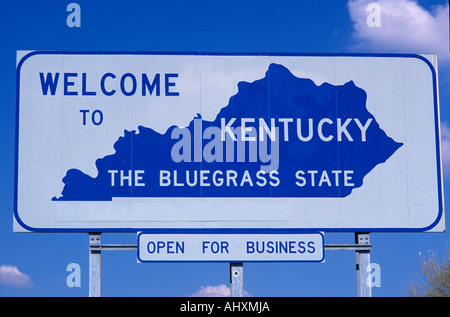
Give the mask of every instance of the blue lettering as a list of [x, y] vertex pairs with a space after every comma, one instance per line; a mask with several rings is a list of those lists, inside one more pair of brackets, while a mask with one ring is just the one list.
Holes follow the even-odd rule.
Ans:
[[229, 253], [228, 249], [229, 243], [226, 241], [220, 241], [220, 243], [217, 241], [203, 241], [202, 244], [202, 253], [205, 253], [208, 248], [209, 248], [212, 253], [214, 254], [221, 253], [225, 253], [223, 252]]
[[178, 252], [184, 253], [184, 241], [181, 242], [181, 245], [179, 241], [177, 241], [176, 244], [176, 253], [180, 253]]
[[202, 246], [202, 253], [205, 253], [205, 251], [208, 247], [208, 246], [210, 243], [210, 241], [203, 241]]
[[246, 241], [247, 254], [254, 253], [264, 254], [262, 253], [273, 254], [271, 253], [279, 254], [286, 253], [291, 254], [300, 253], [302, 254], [306, 252], [310, 253], [314, 253], [316, 250], [314, 246], [314, 241], [310, 241], [307, 243], [304, 241], [299, 241], [292, 240], [288, 241]]
[[289, 241], [289, 244], [288, 253], [296, 253], [295, 246], [295, 241]]
[[284, 243], [280, 241], [279, 243], [280, 251], [279, 253], [284, 253], [282, 252], [283, 250], [285, 254], [286, 252], [287, 254], [288, 249], [286, 240]]
[[309, 243], [308, 241], [308, 245], [307, 243], [309, 250], [308, 248], [308, 253], [314, 253], [315, 251], [314, 243], [315, 242], [311, 241]]
[[[306, 252], [311, 253], [309, 254], [315, 253], [316, 250], [314, 241], [309, 241], [307, 242], [303, 241], [299, 241], [291, 240], [289, 241], [246, 241], [246, 248], [247, 254], [257, 253], [262, 254], [266, 253], [269, 254], [275, 253], [276, 254], [281, 254], [286, 253], [291, 254], [300, 253], [302, 254]], [[217, 253], [216, 248], [211, 244], [212, 253]]]
[[[127, 96], [131, 96], [135, 94], [137, 87], [137, 83], [136, 78], [133, 74], [129, 73], [127, 73], [123, 75], [120, 82], [120, 87], [123, 94], [123, 95]], [[131, 90], [129, 91], [128, 92], [125, 88], [125, 82], [126, 78], [131, 78], [132, 84]]]
[[174, 241], [167, 241], [167, 252], [168, 254], [172, 254], [176, 252], [173, 251]]
[[[101, 124], [103, 121], [103, 113], [99, 110], [94, 110], [92, 114], [92, 120], [93, 124], [97, 126]], [[98, 120], [94, 119], [96, 118], [96, 114], [99, 114], [99, 118]], [[82, 122], [85, 123], [85, 121]], [[81, 110], [80, 111], [81, 113]]]
[[263, 241], [261, 244], [256, 241], [256, 249], [257, 253], [264, 253], [265, 245], [265, 244]]
[[300, 253], [304, 253], [306, 250], [306, 248], [304, 246], [305, 242], [304, 241], [300, 241], [298, 244], [298, 248], [299, 248], [298, 252]]
[[221, 252], [222, 254], [225, 250], [227, 254], [228, 253], [229, 253], [228, 249], [229, 243], [226, 241], [221, 241]]
[[110, 78], [114, 79], [117, 77], [112, 73], [107, 73], [102, 76], [100, 85], [101, 87], [102, 93], [107, 96], [111, 96], [115, 94], [116, 90], [114, 89], [107, 91], [105, 87], [105, 81], [107, 77], [112, 77]]
[[71, 81], [69, 81], [69, 77], [77, 77], [78, 74], [76, 73], [64, 73], [64, 95], [78, 95], [78, 92], [74, 91], [69, 91], [68, 88], [70, 86], [74, 86], [75, 84], [75, 82]]
[[147, 245], [147, 251], [151, 254], [153, 254], [155, 252], [156, 248], [155, 243], [152, 241], [150, 241]]
[[267, 253], [271, 253], [270, 254], [274, 252], [274, 248], [273, 246], [274, 242], [272, 241], [268, 241], [267, 244]]
[[157, 241], [157, 253], [160, 253], [160, 250], [164, 248], [166, 245], [164, 241]]
[[142, 74], [142, 95], [145, 96], [146, 96], [146, 87], [148, 90], [151, 96], [156, 87], [156, 96], [160, 96], [160, 75], [158, 72], [154, 77], [153, 81], [150, 85], [150, 82], [146, 74]]
[[168, 81], [171, 79], [169, 78], [177, 78], [179, 74], [175, 73], [167, 73], [169, 74], [165, 74], [165, 95], [168, 96], [179, 96], [179, 92], [177, 92], [169, 91], [169, 88], [176, 85], [176, 83]]
[[96, 93], [95, 91], [87, 91], [86, 88], [86, 73], [82, 73], [82, 95], [89, 95], [93, 96], [97, 94]]
[[90, 110], [80, 110], [81, 113], [83, 113], [83, 125], [86, 125], [86, 114], [89, 113]]
[[[152, 95], [161, 96], [161, 74], [156, 72], [153, 79], [143, 72], [139, 78], [142, 81], [138, 83], [138, 79], [133, 73], [124, 73], [120, 78], [120, 92], [125, 96], [132, 96], [136, 94], [138, 88], [141, 89], [142, 96]], [[65, 96], [76, 96], [80, 94], [83, 96], [93, 96], [97, 95], [97, 91], [88, 89], [87, 85], [88, 77], [88, 73], [81, 73], [81, 82], [77, 81], [78, 73], [63, 73], [64, 79], [64, 88], [63, 92]], [[41, 87], [43, 95], [56, 95], [60, 73], [46, 73], [40, 72], [39, 74]], [[113, 73], [108, 72], [102, 75], [100, 79], [100, 91], [106, 96], [111, 96], [116, 94], [119, 84], [114, 80], [118, 77]], [[174, 79], [179, 77], [179, 73], [168, 73], [164, 75], [164, 90], [165, 96], [179, 96], [179, 92], [176, 89], [176, 83]], [[137, 86], [142, 84], [142, 88]], [[81, 83], [81, 89], [79, 86]]]
[[154, 241], [150, 241], [147, 245], [147, 249], [148, 253], [152, 254], [155, 253], [161, 253], [166, 252], [167, 254], [184, 253], [184, 241], [181, 242], [177, 241], [156, 241], [156, 244]]
[[40, 72], [40, 78], [43, 95], [47, 95], [49, 87], [51, 95], [55, 95], [58, 81], [59, 77], [59, 73], [55, 73], [55, 77], [53, 78], [52, 74], [48, 72], [44, 80], [44, 74]]
[[254, 246], [254, 242], [250, 241], [247, 241], [247, 253], [254, 253], [255, 251]]

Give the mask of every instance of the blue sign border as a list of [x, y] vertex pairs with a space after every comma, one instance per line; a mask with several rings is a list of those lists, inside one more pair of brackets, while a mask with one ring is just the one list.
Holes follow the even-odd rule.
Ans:
[[[146, 51], [48, 51], [37, 50], [39, 51], [33, 51], [24, 56], [19, 62], [16, 69], [16, 113], [15, 144], [15, 167], [14, 176], [15, 180], [14, 195], [14, 217], [18, 224], [25, 229], [34, 232], [137, 232], [141, 231], [157, 233], [216, 233], [225, 234], [238, 233], [242, 234], [249, 233], [257, 233], [264, 234], [273, 233], [286, 234], [316, 232], [320, 231], [325, 232], [422, 232], [427, 231], [435, 227], [441, 220], [443, 213], [443, 200], [441, 163], [439, 110], [437, 96], [437, 81], [436, 72], [433, 65], [425, 58], [417, 54], [375, 54], [369, 53], [365, 54], [355, 53], [275, 53], [241, 52], [237, 53], [225, 52], [182, 52]], [[19, 215], [17, 206], [18, 202], [18, 178], [19, 134], [20, 74], [21, 68], [24, 62], [29, 58], [35, 55], [101, 55], [167, 55], [220, 56], [298, 56], [313, 57], [384, 57], [415, 58], [424, 62], [430, 69], [433, 82], [433, 88], [435, 124], [437, 169], [438, 207], [439, 209], [437, 217], [429, 226], [422, 228], [281, 228], [207, 228], [198, 229], [196, 228], [178, 228], [162, 229], [140, 228], [34, 228], [27, 225], [23, 222]]]
[[[158, 230], [144, 230], [137, 233], [137, 258], [139, 262], [144, 263], [200, 263], [214, 263], [223, 262], [227, 263], [231, 260], [154, 260], [142, 260], [140, 257], [140, 242], [140, 235], [145, 234], [173, 234], [176, 232], [161, 232]], [[321, 232], [308, 230], [300, 233], [303, 234], [319, 234], [322, 239], [321, 246], [322, 244], [322, 258], [319, 260], [241, 260], [232, 260], [238, 262], [265, 263], [269, 262], [298, 263], [321, 263], [325, 261], [325, 247], [324, 234]], [[281, 232], [281, 230], [277, 230], [279, 231], [267, 233], [255, 232], [255, 233], [263, 235], [269, 235], [274, 236], [278, 234], [288, 234], [285, 232]], [[252, 234], [248, 232], [244, 233], [236, 230], [233, 232], [221, 232], [221, 234], [228, 235], [240, 234], [241, 235]], [[207, 232], [203, 231], [199, 232], [186, 232], [177, 232], [177, 234], [213, 234], [213, 232]], [[214, 234], [218, 234], [216, 231]]]

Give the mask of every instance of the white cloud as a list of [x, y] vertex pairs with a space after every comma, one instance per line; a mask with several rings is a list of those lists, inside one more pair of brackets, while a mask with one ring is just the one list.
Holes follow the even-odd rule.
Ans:
[[[441, 84], [444, 88], [449, 79], [449, 12], [449, 7], [439, 5], [431, 7], [430, 12], [419, 5], [417, 1], [413, 0], [349, 0], [347, 5], [353, 25], [353, 37], [355, 41], [354, 50], [366, 52], [391, 53], [437, 53], [441, 68], [439, 74]], [[443, 122], [441, 126], [441, 141], [444, 176], [450, 176], [450, 124]], [[376, 11], [379, 7], [379, 19], [376, 19]], [[445, 107], [448, 102], [444, 101], [440, 107]]]
[[191, 295], [191, 297], [229, 297], [230, 295], [230, 288], [223, 284], [216, 286], [201, 286], [199, 290], [198, 291]]
[[[415, 0], [380, 0], [376, 1], [366, 0], [350, 0], [348, 3], [349, 14], [353, 24], [354, 31], [353, 36], [357, 42], [354, 49], [361, 51], [368, 50], [372, 52], [411, 53], [437, 53], [440, 60], [448, 60], [449, 54], [449, 27], [448, 6], [434, 6], [429, 11], [422, 7]], [[379, 20], [379, 27], [375, 26], [370, 27], [371, 23], [368, 20], [369, 15], [374, 14], [374, 5], [380, 9]]]
[[30, 277], [27, 275], [19, 271], [17, 267], [9, 265], [4, 265], [0, 266], [0, 284], [7, 285], [19, 288], [29, 288], [33, 285]]
[[[199, 290], [190, 296], [193, 297], [230, 297], [231, 293], [230, 288], [227, 286], [223, 284], [215, 286], [201, 286]], [[247, 293], [249, 292], [244, 291], [244, 296], [248, 297], [251, 296]]]

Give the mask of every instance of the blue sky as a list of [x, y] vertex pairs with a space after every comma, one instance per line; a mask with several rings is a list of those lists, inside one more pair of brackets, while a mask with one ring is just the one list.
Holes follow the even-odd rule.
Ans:
[[[354, 1], [252, 1], [248, 0], [230, 1], [74, 1], [81, 7], [81, 27], [69, 28], [66, 23], [68, 1], [14, 1], [0, 0], [0, 121], [1, 144], [0, 167], [0, 296], [88, 296], [88, 235], [84, 233], [13, 233], [15, 110], [15, 70], [17, 50], [159, 51], [322, 53], [437, 53], [439, 57], [439, 77], [445, 204], [449, 205], [450, 155], [450, 81], [448, 10], [448, 2], [443, 0], [423, 1], [402, 0]], [[102, 292], [104, 296], [178, 296], [227, 294], [229, 282], [228, 263], [137, 263], [135, 251], [105, 251], [102, 255]], [[355, 255], [353, 251], [327, 251], [325, 263], [244, 263], [244, 289], [250, 296], [356, 296]], [[381, 268], [381, 287], [373, 287], [373, 296], [404, 296], [408, 281], [419, 268], [420, 255], [434, 252], [441, 257], [448, 248], [449, 234], [445, 233], [371, 233], [372, 248], [371, 260]], [[102, 243], [136, 243], [136, 233], [106, 233], [102, 235]], [[380, 28], [368, 28], [366, 21], [368, 14], [366, 8], [371, 3], [378, 3], [381, 9]], [[66, 269], [70, 263], [80, 264], [81, 287], [68, 287], [65, 280], [69, 274]], [[353, 243], [353, 233], [325, 233], [325, 243]]]

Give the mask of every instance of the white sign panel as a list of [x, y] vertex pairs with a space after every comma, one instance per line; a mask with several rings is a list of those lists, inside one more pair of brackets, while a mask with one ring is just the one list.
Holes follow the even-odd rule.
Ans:
[[320, 262], [324, 261], [324, 237], [321, 233], [298, 234], [157, 234], [141, 232], [138, 235], [138, 262], [167, 261], [223, 261], [227, 262], [234, 261], [238, 262], [265, 261], [287, 261]]
[[16, 231], [137, 231], [145, 229], [279, 229], [325, 231], [444, 231], [438, 96], [434, 55], [352, 55], [252, 54], [44, 52], [18, 52], [17, 79], [16, 185], [14, 218]]

